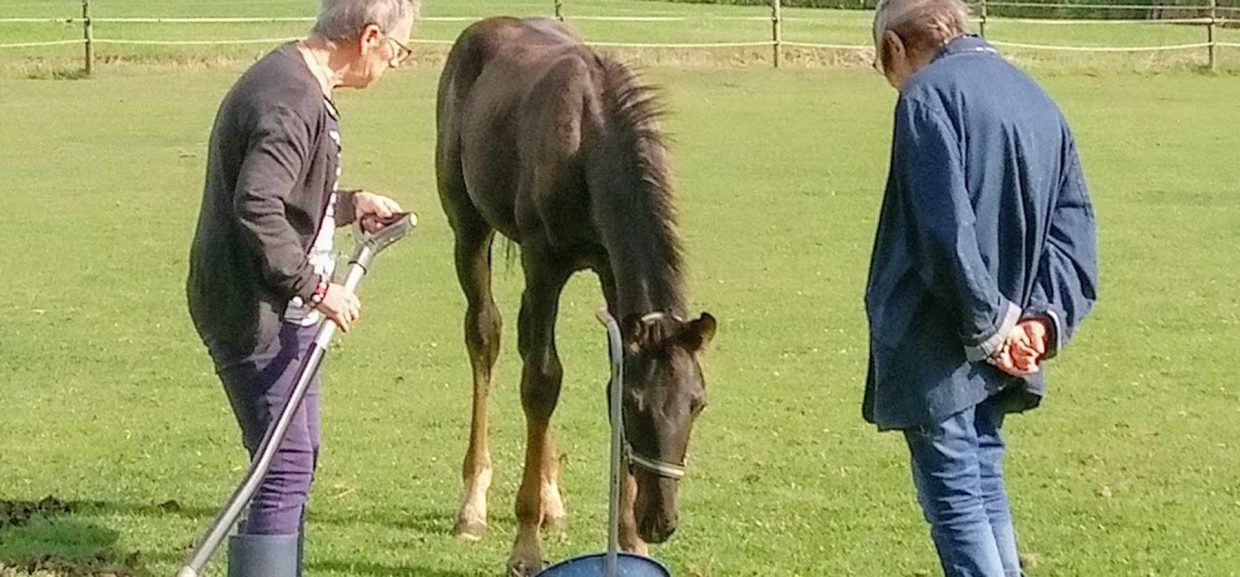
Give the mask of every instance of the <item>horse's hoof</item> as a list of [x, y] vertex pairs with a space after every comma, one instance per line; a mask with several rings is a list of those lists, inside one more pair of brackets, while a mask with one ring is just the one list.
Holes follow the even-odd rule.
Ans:
[[634, 543], [622, 543], [621, 547], [625, 552], [644, 557], [650, 557], [649, 546], [644, 542], [638, 542]]
[[469, 521], [458, 519], [453, 531], [454, 536], [463, 541], [470, 542], [477, 542], [482, 541], [487, 530], [487, 526], [485, 522]]
[[507, 577], [534, 577], [543, 571], [549, 564], [542, 561], [529, 562], [518, 560], [510, 560], [507, 569]]
[[562, 539], [567, 536], [568, 520], [567, 516], [560, 516], [556, 517], [548, 516], [543, 519], [542, 528], [543, 532], [547, 535]]

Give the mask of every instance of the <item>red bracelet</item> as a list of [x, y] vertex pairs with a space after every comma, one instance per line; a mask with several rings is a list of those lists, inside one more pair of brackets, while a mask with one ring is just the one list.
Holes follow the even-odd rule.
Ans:
[[311, 307], [317, 307], [324, 299], [327, 293], [330, 283], [326, 275], [320, 275], [315, 289], [310, 300]]

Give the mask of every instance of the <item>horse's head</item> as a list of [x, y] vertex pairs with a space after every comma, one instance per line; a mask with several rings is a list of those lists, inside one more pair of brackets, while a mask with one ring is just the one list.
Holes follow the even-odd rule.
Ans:
[[661, 543], [672, 535], [678, 524], [678, 481], [684, 474], [685, 459], [694, 421], [706, 404], [705, 383], [699, 360], [700, 354], [716, 333], [716, 319], [705, 312], [697, 320], [685, 321], [662, 313], [626, 319], [622, 328], [625, 347], [625, 383], [623, 399], [623, 418], [630, 471], [635, 478], [637, 487], [634, 505], [634, 513], [639, 536], [647, 542]]

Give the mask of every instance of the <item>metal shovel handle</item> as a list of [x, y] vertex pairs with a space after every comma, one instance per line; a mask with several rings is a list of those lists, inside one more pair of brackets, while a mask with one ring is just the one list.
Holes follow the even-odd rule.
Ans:
[[417, 221], [416, 216], [412, 213], [396, 213], [390, 218], [385, 220], [382, 228], [372, 233], [365, 234], [358, 242], [356, 250], [350, 264], [358, 264], [365, 268], [369, 268], [371, 261], [382, 251], [411, 233], [415, 229]]
[[[298, 381], [291, 392], [279, 416], [269, 427], [244, 477], [184, 565], [179, 568], [176, 577], [198, 577], [254, 495], [269, 470], [276, 453], [337, 329], [336, 323], [326, 320], [321, 323], [313, 344], [300, 367]], [[375, 257], [385, 249], [411, 233], [416, 225], [416, 218], [410, 213], [401, 213], [388, 220], [384, 227], [359, 239], [344, 284], [346, 291], [355, 292]]]

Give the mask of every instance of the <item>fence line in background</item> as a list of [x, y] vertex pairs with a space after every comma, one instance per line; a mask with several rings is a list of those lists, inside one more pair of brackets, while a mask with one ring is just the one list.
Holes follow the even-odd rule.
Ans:
[[1057, 51], [1111, 53], [1139, 52], [1172, 51], [1206, 48], [1212, 45], [1209, 43], [1199, 43], [1138, 47], [1101, 47], [1048, 45], [1017, 43], [998, 41], [989, 41], [995, 46], [1022, 49]]
[[[155, 40], [133, 39], [94, 39], [95, 44], [118, 45], [180, 46], [229, 45], [264, 44], [277, 44], [296, 41], [304, 38], [300, 36], [293, 37], [232, 40]], [[440, 45], [452, 45], [452, 41], [442, 40], [410, 39], [409, 44]]]
[[699, 49], [722, 48], [771, 47], [773, 42], [767, 41], [737, 42], [702, 43], [645, 43], [593, 41], [588, 40], [584, 43], [591, 46], [610, 48], [641, 48], [664, 49]]
[[70, 40], [44, 41], [4, 44], [0, 44], [0, 49], [9, 48], [17, 48], [48, 47], [83, 44], [87, 43], [85, 39], [74, 39]]
[[1057, 25], [1121, 25], [1128, 24], [1151, 25], [1177, 25], [1189, 24], [1206, 25], [1212, 21], [1212, 17], [1199, 17], [1197, 18], [1155, 19], [1079, 19], [1063, 20], [1020, 18], [991, 18], [993, 22], [1024, 24]]
[[[1047, 45], [1020, 43], [990, 40], [994, 46], [1024, 49], [1056, 51], [1097, 52], [1138, 52], [1171, 51], [1206, 48], [1212, 45], [1208, 42], [1173, 45], [1118, 47]], [[92, 43], [100, 45], [200, 46], [218, 45], [271, 44], [298, 40], [302, 37], [223, 40], [161, 40], [94, 38]], [[775, 45], [770, 41], [700, 43], [649, 43], [586, 41], [590, 46], [620, 48], [705, 49], [716, 48], [771, 47]], [[873, 50], [872, 45], [841, 44], [791, 41], [783, 40], [781, 46], [787, 48], [806, 48], [862, 51]], [[0, 49], [66, 46], [87, 43], [84, 39], [0, 44]], [[410, 44], [435, 45], [452, 45], [452, 40], [411, 39]], [[1240, 47], [1240, 43], [1218, 41], [1213, 44], [1220, 47], [1233, 48]]]
[[[1102, 9], [1127, 10], [1209, 10], [1209, 6], [1158, 5], [1088, 4], [1049, 4], [1045, 3], [999, 0], [988, 2], [990, 6], [1001, 7], [1061, 8], [1068, 9], [1089, 9], [1093, 10]], [[1240, 10], [1240, 6], [1232, 8], [1219, 8], [1225, 10]]]
[[[1001, 20], [1012, 23], [1112, 25], [1135, 24], [1198, 25], [1206, 27], [1206, 42], [1150, 47], [1104, 47], [1054, 46], [1033, 44], [993, 42], [997, 46], [1039, 50], [1106, 53], [1172, 51], [1206, 48], [1209, 71], [1217, 71], [1219, 42], [1217, 38], [1217, 26], [1230, 21], [1219, 17], [1218, 0], [1209, 0], [1208, 6], [1174, 6], [1164, 5], [1141, 7], [1134, 5], [1117, 5], [1105, 6], [1111, 9], [1184, 10], [1209, 11], [1209, 16], [1196, 18], [1106, 19], [1077, 19], [1048, 22], [1040, 19], [1016, 18]], [[1016, 0], [980, 0], [981, 25], [981, 35], [986, 36], [989, 6], [1035, 6], [1050, 8], [1080, 8], [1105, 5], [1044, 5]]]
[[[93, 18], [94, 23], [191, 24], [268, 23], [312, 23], [316, 19], [312, 17], [221, 17], [217, 18], [199, 17], [113, 17], [111, 18]], [[653, 22], [732, 21], [770, 22], [771, 16], [738, 16], [716, 15], [682, 16], [592, 16], [584, 15], [565, 18], [572, 21]], [[0, 18], [0, 24], [40, 23], [57, 24], [82, 24], [84, 19], [76, 17], [45, 17], [41, 18], [23, 17]], [[423, 22], [472, 22], [479, 19], [475, 17], [426, 17], [419, 20]], [[782, 20], [788, 22], [807, 22], [834, 23], [842, 21], [837, 18], [783, 17]], [[858, 17], [857, 22], [869, 22], [869, 18]], [[1060, 22], [1061, 20], [1046, 19], [1046, 22]]]
[[161, 46], [192, 46], [225, 45], [270, 44], [277, 44], [299, 40], [301, 37], [286, 37], [282, 38], [245, 39], [233, 40], [155, 40], [133, 39], [95, 39], [93, 43], [104, 45], [138, 45]]
[[[226, 24], [249, 23], [312, 23], [316, 19], [312, 17], [129, 17], [102, 18], [97, 17], [89, 19], [94, 23], [151, 24]], [[1050, 25], [1100, 25], [1123, 24], [1159, 25], [1186, 24], [1209, 24], [1211, 16], [1169, 19], [1048, 19], [995, 17], [990, 20], [1000, 22]], [[565, 19], [575, 21], [668, 23], [704, 21], [738, 21], [769, 22], [774, 19], [770, 16], [728, 16], [703, 15], [699, 16], [572, 16]], [[84, 24], [87, 19], [79, 17], [17, 17], [13, 18], [0, 18], [0, 24]], [[822, 23], [840, 23], [841, 19], [788, 16], [780, 15], [779, 22]], [[475, 22], [478, 17], [427, 17], [420, 20], [424, 22]], [[1217, 23], [1240, 22], [1240, 18], [1215, 17]], [[1240, 11], [1240, 8], [1217, 7], [1217, 11]], [[1193, 7], [1194, 10], [1209, 11], [1209, 7]], [[869, 18], [858, 18], [858, 22], [868, 24]], [[979, 22], [980, 16], [973, 19]]]
[[827, 49], [840, 50], [847, 50], [860, 51], [873, 50], [873, 46], [867, 45], [850, 45], [840, 44], [820, 43], [784, 41], [782, 45], [786, 47], [801, 48]]
[[[1209, 6], [1065, 4], [1045, 4], [1015, 0], [981, 0], [971, 5], [981, 13], [977, 21], [984, 36], [991, 24], [1092, 25], [1192, 25], [1206, 27], [1206, 42], [1170, 45], [1122, 47], [1048, 45], [993, 41], [996, 46], [1034, 50], [1106, 53], [1176, 51], [1207, 48], [1209, 69], [1217, 70], [1219, 47], [1236, 48], [1240, 43], [1218, 41], [1218, 25], [1240, 22], [1240, 18], [1222, 18], [1220, 12], [1240, 13], [1240, 7], [1220, 7], [1217, 0], [1209, 0]], [[82, 0], [82, 18], [0, 18], [0, 24], [17, 23], [48, 23], [83, 26], [82, 39], [0, 44], [0, 49], [46, 47], [84, 44], [84, 70], [88, 76], [93, 70], [94, 44], [172, 46], [271, 44], [289, 41], [296, 38], [234, 39], [228, 40], [162, 40], [95, 38], [93, 28], [95, 23], [141, 24], [180, 24], [307, 23], [315, 21], [314, 17], [129, 17], [95, 18], [91, 16], [91, 0]], [[694, 16], [567, 16], [565, 8], [566, 0], [554, 0], [555, 17], [561, 20], [609, 22], [637, 22], [652, 23], [702, 21], [709, 20], [771, 22], [771, 39], [766, 41], [686, 43], [587, 42], [596, 47], [682, 49], [770, 47], [774, 66], [781, 66], [784, 47], [861, 51], [872, 50], [872, 46], [786, 41], [783, 37], [784, 24], [788, 22], [840, 22], [835, 19], [783, 16], [782, 0], [768, 0], [771, 10], [770, 16], [699, 15]], [[1026, 7], [1137, 10], [1176, 10], [1209, 12], [1209, 16], [1189, 18], [1149, 19], [1077, 19], [995, 18], [989, 15], [989, 7]], [[426, 22], [473, 22], [476, 17], [426, 17]], [[412, 44], [447, 45], [452, 41], [413, 39]]]

